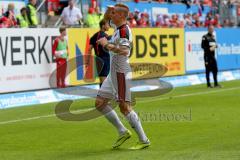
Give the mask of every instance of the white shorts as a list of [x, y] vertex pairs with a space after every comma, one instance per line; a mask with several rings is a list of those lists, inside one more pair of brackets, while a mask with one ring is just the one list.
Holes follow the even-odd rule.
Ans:
[[107, 77], [102, 84], [102, 85], [99, 91], [98, 92], [98, 96], [105, 98], [112, 99], [113, 99], [120, 102], [123, 101], [127, 102], [131, 102], [131, 94], [130, 90], [131, 84], [130, 86], [131, 81], [124, 73], [114, 72], [117, 74], [113, 75], [108, 75]]

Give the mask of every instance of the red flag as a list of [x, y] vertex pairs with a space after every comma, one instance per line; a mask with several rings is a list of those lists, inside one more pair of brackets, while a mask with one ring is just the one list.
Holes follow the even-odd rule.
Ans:
[[85, 71], [84, 80], [88, 82], [91, 82], [95, 80], [94, 77], [94, 61], [93, 57], [94, 58], [91, 54], [92, 53], [88, 53], [88, 51], [90, 47], [90, 42], [89, 33], [87, 34], [86, 45], [85, 50], [84, 61], [84, 65], [85, 63], [84, 68], [86, 69], [84, 69]]

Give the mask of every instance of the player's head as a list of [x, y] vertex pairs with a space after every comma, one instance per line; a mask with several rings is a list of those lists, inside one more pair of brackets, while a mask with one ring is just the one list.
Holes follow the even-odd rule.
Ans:
[[29, 1], [32, 5], [36, 5], [37, 1], [38, 0], [31, 0]]
[[211, 34], [213, 34], [214, 30], [214, 25], [210, 24], [208, 27], [208, 32]]
[[120, 4], [116, 4], [114, 7], [114, 10], [112, 12], [112, 22], [116, 25], [121, 24], [121, 23], [126, 21], [129, 14], [129, 9], [127, 5], [119, 3]]
[[66, 27], [61, 27], [60, 26], [59, 31], [61, 35], [62, 36], [66, 36]]
[[106, 31], [108, 31], [110, 26], [109, 27], [109, 23], [103, 19], [103, 20], [100, 21], [99, 25], [101, 30]]

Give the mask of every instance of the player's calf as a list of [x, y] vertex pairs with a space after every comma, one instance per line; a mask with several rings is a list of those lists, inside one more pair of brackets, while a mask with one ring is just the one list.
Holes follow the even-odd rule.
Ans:
[[139, 138], [139, 142], [137, 146], [137, 147], [134, 148], [140, 149], [148, 147], [150, 144], [150, 142], [146, 135], [144, 131], [140, 120], [136, 112], [133, 110], [132, 109], [129, 103], [125, 102], [126, 103], [120, 103], [119, 106], [121, 111], [125, 116], [128, 121], [137, 134]]
[[119, 102], [119, 106], [121, 113], [125, 116], [127, 116], [132, 110], [130, 103], [126, 102]]

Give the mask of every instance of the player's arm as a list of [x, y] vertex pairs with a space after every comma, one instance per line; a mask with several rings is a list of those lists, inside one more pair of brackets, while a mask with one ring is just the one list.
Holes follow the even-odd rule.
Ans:
[[117, 43], [116, 44], [114, 43], [109, 43], [107, 39], [105, 37], [100, 39], [96, 42], [99, 44], [103, 46], [104, 48], [105, 49], [113, 52], [114, 53], [122, 55], [128, 55], [130, 51], [131, 45], [130, 41], [128, 39], [124, 38], [119, 38]]
[[130, 48], [126, 46], [122, 45], [118, 45], [111, 43], [106, 43], [108, 44], [104, 45], [104, 48], [115, 53], [122, 55], [128, 55], [130, 50]]

